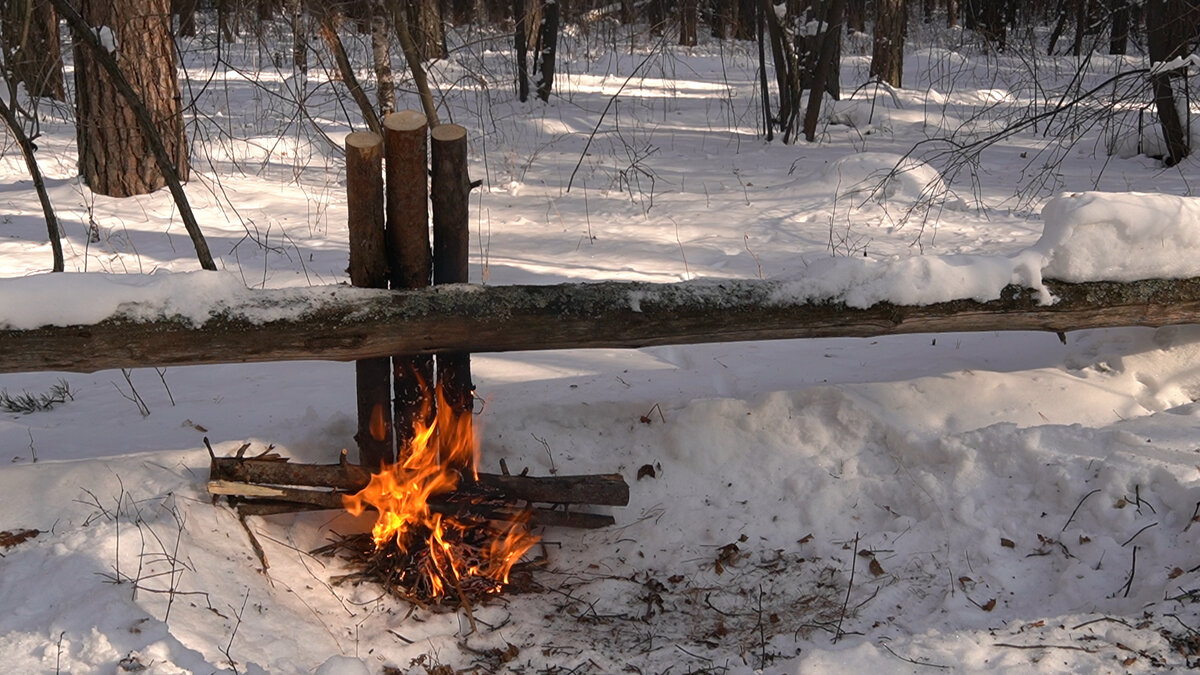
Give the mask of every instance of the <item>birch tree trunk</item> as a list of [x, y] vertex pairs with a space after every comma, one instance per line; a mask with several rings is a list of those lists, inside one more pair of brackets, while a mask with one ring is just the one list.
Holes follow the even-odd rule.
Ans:
[[370, 7], [371, 17], [371, 40], [373, 63], [376, 76], [378, 113], [381, 118], [395, 111], [395, 87], [389, 49], [388, 13], [384, 0], [373, 0]]

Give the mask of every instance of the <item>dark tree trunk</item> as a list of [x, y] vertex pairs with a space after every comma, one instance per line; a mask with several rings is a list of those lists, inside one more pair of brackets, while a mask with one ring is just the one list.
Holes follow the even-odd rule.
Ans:
[[475, 13], [474, 0], [449, 0], [448, 5], [450, 23], [455, 26], [465, 25], [469, 23], [473, 20]]
[[620, 0], [619, 19], [621, 25], [628, 25], [634, 23], [636, 16], [633, 0]]
[[744, 40], [755, 40], [755, 30], [757, 11], [756, 3], [752, 0], [731, 0], [732, 18], [732, 34], [735, 39]]
[[52, 98], [59, 101], [65, 100], [62, 62], [58, 29], [58, 14], [47, 0], [10, 0], [6, 7], [0, 10], [0, 32], [2, 32], [5, 61], [14, 80], [25, 84], [27, 90], [32, 96]]
[[497, 25], [504, 23], [510, 17], [511, 9], [511, 4], [506, 0], [484, 0], [484, 5], [488, 21], [492, 24]]
[[662, 34], [667, 23], [668, 14], [666, 0], [649, 0], [648, 7], [648, 17], [651, 35], [657, 36]]
[[218, 28], [221, 35], [226, 42], [234, 42], [238, 33], [237, 16], [238, 4], [233, 0], [217, 0]]
[[529, 94], [529, 80], [527, 60], [528, 45], [527, 36], [527, 16], [525, 0], [513, 0], [513, 13], [515, 18], [514, 43], [518, 97], [521, 102], [527, 101]]
[[1056, 21], [1051, 33], [1047, 50], [1047, 55], [1053, 55], [1058, 40], [1065, 31], [1066, 24], [1070, 15], [1069, 8], [1067, 4], [1068, 0], [1058, 0], [1056, 11]]
[[[1146, 19], [1149, 53], [1151, 64], [1160, 64], [1185, 54], [1189, 40], [1195, 37], [1195, 28], [1190, 26], [1184, 19], [1187, 15], [1185, 0], [1148, 0], [1146, 7]], [[1154, 73], [1150, 78], [1155, 102], [1166, 146], [1166, 154], [1163, 159], [1168, 166], [1176, 165], [1190, 154], [1189, 139], [1175, 97], [1172, 83], [1173, 75], [1170, 71]]]
[[715, 38], [724, 39], [728, 32], [728, 26], [731, 21], [732, 15], [732, 5], [731, 0], [706, 0], [706, 8], [710, 30], [710, 35]]
[[809, 143], [815, 140], [816, 128], [824, 92], [832, 88], [831, 94], [836, 100], [840, 92], [839, 78], [841, 34], [845, 0], [829, 0], [825, 5], [825, 16], [821, 19], [827, 29], [819, 35], [818, 56], [813, 72], [804, 124], [804, 134]]
[[1109, 53], [1113, 55], [1122, 55], [1126, 54], [1130, 23], [1130, 0], [1109, 0], [1109, 8], [1111, 16], [1111, 27]]
[[764, 136], [768, 142], [773, 140], [773, 119], [771, 114], [770, 95], [766, 70], [765, 47], [766, 39], [764, 13], [761, 5], [756, 7], [755, 16], [759, 67], [758, 71], [761, 96], [762, 117]]
[[406, 3], [408, 11], [408, 24], [421, 62], [435, 59], [440, 59], [446, 56], [445, 36], [442, 21], [439, 0], [417, 0]]
[[196, 33], [195, 16], [198, 0], [172, 0], [172, 12], [178, 16], [178, 36], [194, 37]]
[[1083, 53], [1084, 38], [1088, 27], [1088, 19], [1090, 4], [1090, 0], [1075, 0], [1075, 33], [1072, 45], [1072, 55], [1079, 56]]
[[[165, 185], [166, 180], [156, 161], [150, 144], [134, 113], [89, 49], [77, 42], [74, 48], [80, 174], [91, 189], [100, 194], [121, 197], [148, 193]], [[82, 0], [81, 13], [89, 25], [110, 27], [115, 32], [119, 67], [157, 124], [158, 132], [182, 181], [188, 176], [188, 157], [182, 121], [174, 52], [171, 36], [171, 18], [168, 0]]]
[[904, 40], [906, 21], [906, 13], [905, 0], [878, 0], [876, 7], [877, 13], [874, 34], [872, 58], [869, 72], [871, 76], [895, 87], [902, 87], [903, 57]]
[[780, 99], [779, 108], [778, 125], [785, 143], [794, 142], [800, 113], [800, 105], [802, 94], [800, 78], [800, 69], [794, 48], [794, 43], [790, 29], [791, 17], [786, 14], [782, 21], [775, 11], [773, 0], [762, 0], [762, 9], [771, 44], [772, 53]]
[[539, 28], [538, 41], [539, 45], [537, 70], [539, 74], [537, 86], [537, 95], [544, 101], [548, 101], [553, 88], [559, 21], [559, 4], [554, 0], [549, 0], [542, 5], [542, 19]]
[[866, 33], [866, 0], [847, 0], [846, 11], [845, 9], [847, 33], [857, 32], [858, 33]]
[[960, 4], [959, 0], [946, 0], [947, 20], [947, 26], [952, 28], [957, 26], [959, 22], [959, 16]]
[[679, 44], [682, 46], [696, 46], [698, 37], [698, 5], [697, 0], [681, 0], [680, 5], [680, 31]]
[[1007, 0], [975, 0], [977, 31], [986, 39], [988, 46], [996, 51], [1004, 51], [1007, 43], [1007, 8], [1013, 5]]

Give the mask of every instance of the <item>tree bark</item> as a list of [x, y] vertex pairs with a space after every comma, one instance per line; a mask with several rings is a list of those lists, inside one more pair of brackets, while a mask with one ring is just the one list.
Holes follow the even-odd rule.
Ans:
[[847, 34], [856, 32], [865, 34], [866, 30], [866, 0], [847, 0], [846, 11], [846, 24]]
[[445, 58], [446, 54], [445, 37], [439, 0], [410, 0], [412, 1], [396, 4], [406, 6], [408, 11], [407, 21], [416, 49], [418, 61], [423, 62], [428, 60]]
[[538, 64], [539, 79], [537, 85], [537, 94], [544, 102], [548, 102], [553, 89], [559, 20], [559, 3], [555, 0], [546, 0], [542, 7], [542, 18], [539, 28], [538, 45], [539, 43]]
[[371, 40], [373, 64], [376, 76], [378, 113], [381, 118], [395, 111], [395, 87], [389, 47], [388, 11], [383, 0], [373, 0], [370, 5], [371, 19]]
[[587, 348], [635, 348], [659, 345], [824, 337], [870, 337], [895, 334], [1015, 330], [1067, 331], [1117, 326], [1159, 326], [1200, 323], [1200, 279], [1078, 283], [1044, 282], [1059, 301], [1041, 306], [1036, 292], [1015, 286], [1005, 288], [1000, 299], [983, 302], [959, 300], [922, 306], [897, 306], [885, 302], [863, 310], [834, 303], [790, 301], [783, 282], [736, 280], [699, 284], [651, 284], [623, 282], [529, 286], [444, 287], [402, 292], [344, 288], [287, 289], [249, 292], [245, 298], [214, 303], [210, 318], [197, 324], [185, 318], [111, 318], [94, 324], [21, 330], [0, 329], [0, 372], [47, 371], [89, 372], [118, 368], [300, 360], [350, 360], [403, 353], [493, 352]]
[[198, 0], [172, 0], [172, 10], [174, 14], [178, 16], [178, 36], [194, 37], [196, 33], [195, 16]]
[[[74, 48], [78, 138], [80, 173], [85, 183], [95, 192], [109, 196], [122, 197], [149, 193], [167, 184], [167, 179], [155, 159], [147, 133], [138, 123], [131, 104], [120, 92], [92, 50], [77, 40]], [[88, 26], [103, 26], [111, 28], [119, 69], [149, 113], [181, 182], [188, 178], [188, 151], [183, 128], [168, 0], [81, 0], [81, 13]]]
[[[350, 244], [349, 272], [352, 285], [356, 287], [381, 289], [387, 287], [388, 277], [386, 249], [382, 166], [383, 138], [371, 132], [353, 132], [345, 139], [348, 225]], [[395, 462], [391, 396], [391, 361], [387, 356], [356, 360], [357, 431], [354, 437], [359, 449], [359, 462], [364, 466], [376, 468]]]
[[779, 90], [779, 115], [777, 121], [785, 143], [794, 142], [797, 134], [797, 123], [799, 119], [802, 96], [800, 66], [795, 52], [793, 36], [790, 27], [790, 14], [781, 20], [775, 10], [774, 0], [761, 0], [761, 7], [770, 38], [777, 83]]
[[838, 57], [840, 50], [842, 20], [845, 2], [841, 0], [830, 0], [825, 4], [826, 14], [822, 19], [826, 29], [819, 36], [819, 53], [810, 84], [809, 97], [804, 123], [804, 134], [809, 143], [815, 140], [816, 129], [822, 102], [828, 84], [832, 80], [835, 100], [839, 90], [838, 77], [841, 62]]
[[[551, 504], [580, 504], [626, 506], [629, 500], [629, 488], [621, 474], [609, 474], [542, 477], [480, 473], [477, 480], [464, 480], [464, 492], [487, 493], [503, 493], [508, 499]], [[348, 463], [328, 464], [303, 464], [280, 459], [264, 459], [233, 457], [213, 457], [210, 464], [210, 480], [269, 485], [319, 487], [356, 492], [367, 486], [372, 472], [363, 466]]]
[[[181, 184], [186, 177], [186, 147], [181, 120], [176, 119], [179, 136], [173, 141], [182, 157], [173, 157], [170, 149], [154, 118], [133, 86], [125, 76], [113, 55], [108, 52], [85, 18], [66, 0], [49, 0], [71, 27], [74, 35], [76, 58], [76, 78], [78, 83], [81, 66], [79, 53], [86, 51], [107, 77], [137, 123], [141, 136], [151, 150], [157, 169], [170, 191], [203, 270], [215, 270], [216, 266]], [[78, 112], [81, 106], [77, 103], [77, 137], [82, 139], [85, 134], [84, 121]], [[166, 120], [158, 119], [158, 124], [166, 124]], [[178, 98], [174, 102], [178, 113]], [[84, 143], [80, 139], [81, 155]], [[77, 101], [80, 95], [77, 89]]]
[[[1151, 64], [1161, 64], [1183, 55], [1186, 51], [1189, 40], [1195, 36], [1194, 22], [1189, 29], [1184, 18], [1188, 15], [1186, 3], [1179, 0], [1148, 0], [1146, 7], [1146, 20], [1149, 53]], [[1174, 94], [1172, 82], [1174, 71], [1152, 72], [1150, 80], [1166, 148], [1166, 154], [1162, 160], [1168, 166], [1174, 166], [1190, 154], [1190, 145]]]
[[[467, 144], [465, 128], [457, 125], [441, 125], [431, 131], [431, 154], [432, 158], [431, 195], [433, 230], [433, 284], [462, 284], [469, 282], [469, 202], [470, 182], [467, 171]], [[471, 413], [474, 400], [469, 351], [446, 351], [436, 355], [437, 385], [447, 403], [459, 414]]]
[[1111, 27], [1109, 49], [1110, 55], [1126, 55], [1130, 24], [1130, 0], [1109, 0], [1109, 9], [1111, 16]]
[[46, 97], [65, 102], [63, 73], [57, 13], [47, 0], [9, 0], [8, 5], [0, 9], [0, 32], [3, 36], [4, 60], [14, 81], [24, 83], [29, 94], [36, 97]]
[[696, 46], [698, 37], [698, 7], [697, 0], [681, 0], [680, 5], [680, 35], [679, 42], [680, 46]]
[[876, 4], [877, 15], [874, 30], [873, 49], [869, 75], [897, 88], [902, 87], [903, 57], [904, 40], [907, 15], [905, 4], [906, 0], [878, 0]]
[[527, 60], [528, 47], [527, 32], [527, 16], [525, 0], [513, 0], [513, 12], [515, 20], [514, 35], [514, 45], [518, 99], [522, 102], [527, 102], [529, 94], [529, 80]]
[[[429, 224], [428, 151], [426, 118], [421, 112], [406, 110], [385, 117], [387, 162], [386, 212], [390, 286], [394, 290], [425, 288], [430, 285], [432, 273]], [[426, 403], [436, 379], [431, 355], [392, 355], [393, 401], [393, 414], [397, 452], [402, 455], [413, 437], [417, 422], [428, 426], [430, 407]]]

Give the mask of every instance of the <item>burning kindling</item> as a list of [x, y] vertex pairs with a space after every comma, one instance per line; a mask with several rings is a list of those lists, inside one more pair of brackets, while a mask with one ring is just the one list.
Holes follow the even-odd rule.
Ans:
[[342, 578], [351, 581], [376, 581], [395, 594], [419, 602], [468, 602], [504, 590], [513, 568], [540, 539], [531, 529], [539, 526], [600, 527], [613, 523], [611, 516], [567, 510], [571, 504], [626, 505], [629, 494], [628, 486], [620, 475], [530, 477], [477, 473], [478, 445], [470, 413], [458, 414], [440, 399], [436, 415], [427, 423], [418, 423], [398, 462], [373, 473], [344, 460], [334, 465], [295, 464], [275, 455], [247, 458], [243, 448], [236, 457], [212, 457], [209, 492], [228, 496], [243, 516], [315, 509], [343, 508], [357, 516], [370, 509], [378, 513], [371, 534], [348, 536], [320, 550], [327, 553], [341, 552], [361, 570]]
[[527, 516], [520, 514], [502, 527], [494, 527], [484, 519], [439, 513], [430, 508], [431, 497], [454, 492], [464, 476], [477, 477], [478, 446], [470, 413], [457, 414], [442, 396], [439, 387], [436, 417], [427, 425], [418, 420], [411, 440], [401, 453], [401, 460], [372, 475], [367, 485], [356, 494], [343, 497], [346, 509], [357, 517], [370, 505], [378, 514], [372, 533], [375, 550], [387, 558], [394, 556], [409, 557], [409, 564], [400, 563], [400, 569], [415, 567], [418, 571], [413, 590], [420, 587], [430, 599], [441, 598], [452, 587], [461, 597], [467, 584], [485, 593], [498, 591], [507, 583], [510, 569], [540, 539], [527, 529]]

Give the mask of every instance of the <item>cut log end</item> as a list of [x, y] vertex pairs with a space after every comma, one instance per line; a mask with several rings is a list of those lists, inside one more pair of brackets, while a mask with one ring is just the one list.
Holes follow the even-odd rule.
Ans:
[[349, 133], [345, 139], [345, 144], [348, 149], [368, 150], [378, 147], [382, 151], [383, 140], [381, 136], [373, 132], [365, 131]]
[[454, 124], [443, 124], [433, 128], [431, 132], [431, 136], [434, 141], [444, 143], [459, 141], [465, 139], [468, 131], [462, 126]]
[[423, 129], [426, 125], [427, 119], [423, 113], [413, 110], [403, 110], [397, 112], [391, 113], [386, 116], [383, 123], [385, 128], [392, 131], [409, 132], [417, 131]]

